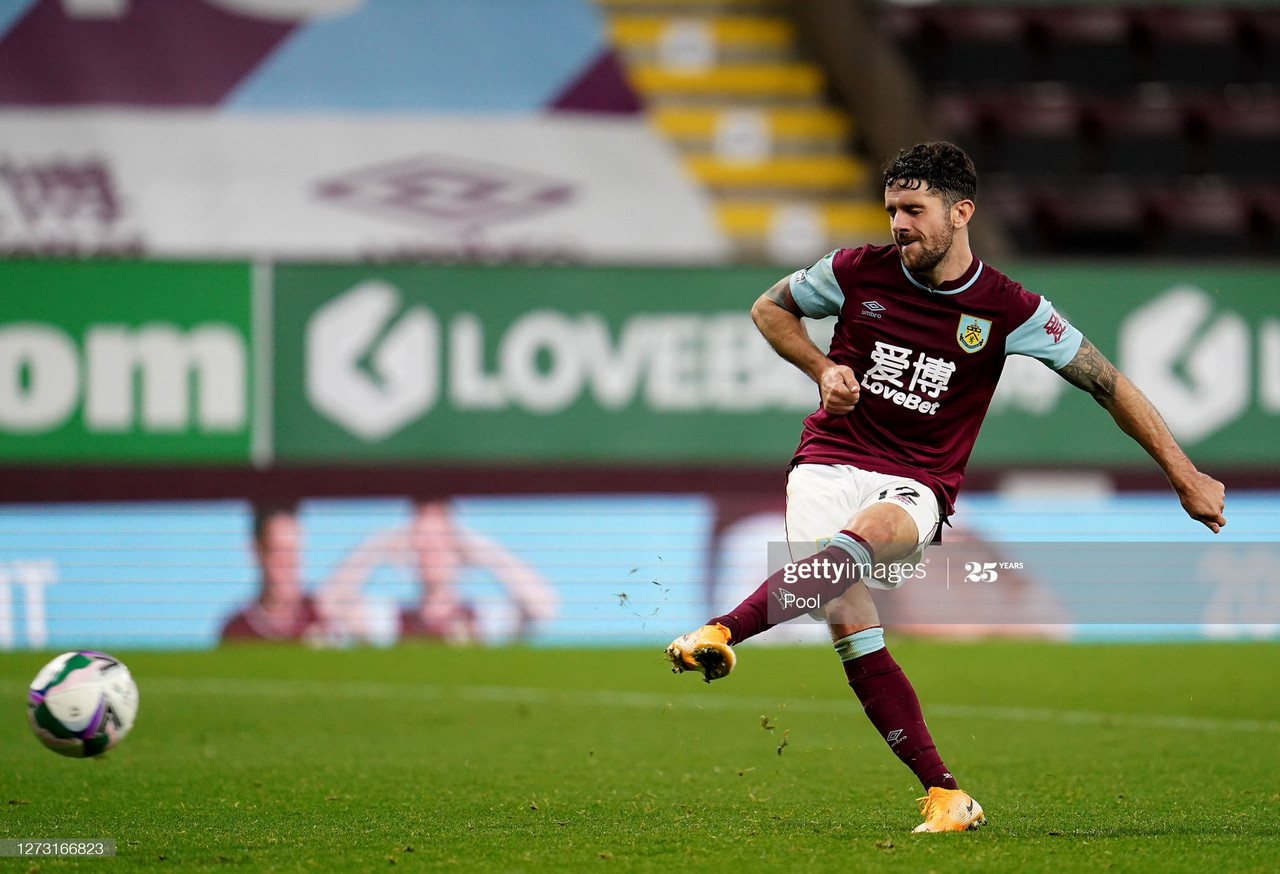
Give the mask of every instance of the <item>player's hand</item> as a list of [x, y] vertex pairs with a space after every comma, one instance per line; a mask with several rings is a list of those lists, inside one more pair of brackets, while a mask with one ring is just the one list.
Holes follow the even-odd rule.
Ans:
[[832, 415], [844, 415], [852, 411], [858, 402], [860, 394], [860, 388], [852, 369], [846, 366], [834, 364], [823, 371], [818, 382], [823, 410]]
[[1186, 480], [1175, 484], [1175, 488], [1184, 509], [1190, 517], [1206, 525], [1215, 535], [1226, 523], [1224, 514], [1225, 500], [1225, 488], [1222, 483], [1199, 471], [1194, 471]]

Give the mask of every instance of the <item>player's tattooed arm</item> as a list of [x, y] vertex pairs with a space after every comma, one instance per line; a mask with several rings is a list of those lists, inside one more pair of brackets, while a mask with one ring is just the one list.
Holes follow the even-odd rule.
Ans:
[[1099, 404], [1105, 408], [1119, 427], [1139, 444], [1157, 462], [1168, 477], [1187, 514], [1216, 533], [1226, 524], [1224, 513], [1225, 493], [1222, 483], [1197, 470], [1178, 445], [1159, 413], [1142, 392], [1120, 372], [1085, 338], [1073, 359], [1058, 372], [1070, 383], [1090, 393]]
[[851, 412], [858, 402], [860, 391], [854, 372], [846, 365], [838, 365], [813, 343], [802, 322], [804, 314], [793, 298], [790, 288], [790, 278], [786, 276], [757, 299], [751, 310], [753, 320], [760, 332], [778, 354], [804, 372], [817, 384], [823, 409], [834, 415], [843, 415]]
[[790, 313], [797, 318], [804, 318], [803, 312], [795, 301], [790, 288], [790, 277], [785, 277], [776, 283], [762, 295], [761, 300], [770, 302]]
[[1058, 371], [1067, 381], [1090, 394], [1101, 404], [1105, 406], [1114, 401], [1119, 374], [1117, 370], [1088, 339], [1083, 339], [1079, 349], [1071, 361]]

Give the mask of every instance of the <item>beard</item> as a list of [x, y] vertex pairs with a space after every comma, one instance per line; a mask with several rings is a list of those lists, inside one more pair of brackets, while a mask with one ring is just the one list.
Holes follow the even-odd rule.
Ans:
[[916, 249], [908, 251], [900, 246], [900, 256], [903, 263], [909, 270], [918, 273], [927, 273], [936, 267], [948, 254], [952, 245], [954, 234], [954, 229], [948, 227], [945, 236], [931, 242], [924, 239], [909, 241], [918, 244]]

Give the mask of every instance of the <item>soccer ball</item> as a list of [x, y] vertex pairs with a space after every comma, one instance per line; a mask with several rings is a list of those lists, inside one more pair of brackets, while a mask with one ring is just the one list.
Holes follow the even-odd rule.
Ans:
[[114, 747], [128, 734], [134, 723], [138, 705], [138, 692], [130, 673], [123, 663], [106, 654], [92, 651], [76, 651], [59, 655], [42, 668], [30, 685], [27, 702], [29, 721], [36, 736], [50, 750], [69, 757], [92, 757]]

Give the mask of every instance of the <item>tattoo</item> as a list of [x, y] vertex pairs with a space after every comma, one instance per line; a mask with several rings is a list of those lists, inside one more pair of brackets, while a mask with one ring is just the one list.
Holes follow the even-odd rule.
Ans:
[[803, 317], [804, 314], [794, 300], [790, 288], [790, 277], [786, 277], [773, 285], [764, 296], [779, 307], [798, 317]]
[[1077, 353], [1069, 363], [1058, 371], [1068, 382], [1089, 393], [1100, 403], [1105, 403], [1114, 398], [1118, 374], [1116, 368], [1085, 338]]

